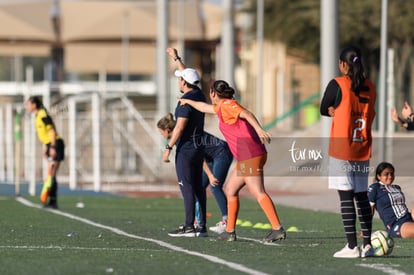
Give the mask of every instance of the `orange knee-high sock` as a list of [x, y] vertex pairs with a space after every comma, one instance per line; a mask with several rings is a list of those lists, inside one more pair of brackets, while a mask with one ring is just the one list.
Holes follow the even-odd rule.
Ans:
[[275, 207], [270, 197], [266, 194], [259, 198], [258, 197], [258, 202], [265, 214], [272, 226], [272, 229], [279, 229], [280, 227], [280, 221]]
[[50, 194], [51, 184], [52, 186], [52, 170], [53, 169], [49, 168], [47, 173], [47, 177], [43, 185], [43, 186], [40, 197], [41, 202], [45, 205], [46, 205]]
[[228, 217], [227, 221], [226, 230], [227, 232], [231, 232], [235, 230], [236, 222], [238, 214], [239, 208], [239, 197], [237, 196], [229, 196], [228, 198], [227, 196], [228, 213]]

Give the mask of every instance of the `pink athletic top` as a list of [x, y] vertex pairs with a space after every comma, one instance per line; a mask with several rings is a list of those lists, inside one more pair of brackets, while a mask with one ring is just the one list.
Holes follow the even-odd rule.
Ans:
[[219, 128], [226, 140], [232, 153], [236, 160], [241, 161], [260, 156], [266, 153], [266, 150], [255, 130], [246, 120], [239, 117], [240, 114], [245, 108], [238, 104], [237, 100], [229, 99], [222, 99], [219, 103], [214, 105], [214, 110], [217, 114], [219, 119]]

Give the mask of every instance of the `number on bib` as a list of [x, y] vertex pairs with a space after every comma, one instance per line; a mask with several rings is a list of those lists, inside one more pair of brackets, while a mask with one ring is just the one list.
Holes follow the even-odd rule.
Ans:
[[353, 129], [352, 141], [355, 142], [363, 142], [363, 137], [362, 133], [365, 127], [366, 123], [364, 119], [360, 118], [359, 118], [354, 121], [354, 123], [358, 126]]

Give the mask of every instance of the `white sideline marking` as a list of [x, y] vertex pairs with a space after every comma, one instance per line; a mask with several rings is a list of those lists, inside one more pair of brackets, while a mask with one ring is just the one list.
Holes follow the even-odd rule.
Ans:
[[[109, 226], [94, 222], [90, 220], [80, 217], [58, 210], [48, 209], [44, 210], [66, 217], [70, 219], [75, 220], [100, 228], [105, 229], [119, 235], [155, 243], [161, 246], [175, 251], [184, 253], [202, 258], [211, 262], [221, 264], [226, 266], [232, 269], [240, 271], [248, 274], [259, 275], [267, 275], [269, 274], [260, 271], [254, 270], [240, 264], [235, 263], [224, 260], [217, 257], [193, 251], [164, 242], [159, 240], [148, 238], [143, 237], [131, 234], [114, 227]], [[24, 205], [34, 208], [43, 208], [39, 205], [31, 202], [21, 197], [17, 197], [16, 200]]]
[[78, 247], [58, 246], [0, 246], [0, 249], [17, 249], [32, 250], [36, 249], [53, 250], [81, 250], [102, 251], [155, 251], [162, 252], [163, 250], [148, 249], [128, 248], [115, 248], [95, 247]]
[[375, 270], [382, 271], [383, 273], [395, 275], [409, 275], [406, 273], [395, 269], [392, 267], [398, 267], [398, 265], [394, 265], [376, 264], [356, 264], [359, 266], [370, 268]]

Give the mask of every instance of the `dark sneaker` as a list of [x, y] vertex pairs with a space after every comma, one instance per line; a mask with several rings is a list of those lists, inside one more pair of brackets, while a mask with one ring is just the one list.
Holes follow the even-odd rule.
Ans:
[[196, 227], [195, 230], [196, 237], [208, 237], [208, 235], [206, 227]]
[[285, 239], [286, 237], [286, 232], [283, 227], [281, 227], [277, 230], [272, 230], [263, 240], [263, 242], [267, 243], [271, 243], [276, 241]]
[[231, 242], [232, 241], [236, 241], [237, 237], [236, 239], [236, 234], [233, 230], [233, 232], [229, 232], [225, 231], [223, 232], [216, 237], [216, 240], [223, 241], [227, 241]]
[[180, 225], [177, 229], [172, 231], [168, 233], [169, 236], [174, 237], [194, 237], [196, 236], [196, 232], [194, 228], [195, 227], [185, 227], [184, 225]]
[[369, 257], [374, 257], [375, 255], [375, 250], [371, 245], [367, 245], [365, 246], [361, 245], [360, 254], [360, 255], [362, 258]]
[[43, 205], [43, 208], [55, 209], [59, 209], [58, 208], [57, 204], [52, 204], [48, 203], [50, 204]]

